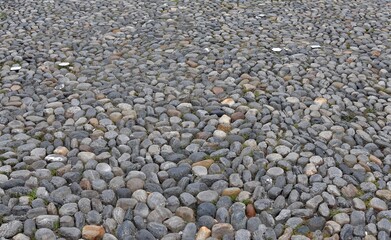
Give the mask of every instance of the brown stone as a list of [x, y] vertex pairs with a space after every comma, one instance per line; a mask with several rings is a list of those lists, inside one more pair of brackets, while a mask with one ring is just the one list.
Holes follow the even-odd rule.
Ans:
[[91, 118], [89, 121], [90, 124], [95, 127], [99, 125], [99, 121], [95, 118]]
[[53, 115], [49, 115], [46, 121], [47, 121], [48, 124], [51, 125], [53, 124], [55, 120], [55, 116]]
[[246, 215], [248, 218], [255, 217], [256, 213], [256, 211], [252, 203], [251, 203], [247, 205], [246, 208]]
[[236, 187], [232, 187], [230, 188], [226, 188], [222, 191], [221, 195], [224, 196], [238, 196], [241, 191], [241, 189]]
[[177, 215], [175, 216], [181, 217], [184, 221], [189, 222], [195, 222], [195, 219], [194, 210], [188, 207], [178, 207], [175, 213]]
[[293, 229], [291, 227], [287, 227], [289, 228], [286, 228], [283, 234], [284, 235], [282, 235], [277, 239], [280, 240], [290, 240], [293, 233]]
[[211, 236], [211, 230], [204, 226], [202, 226], [199, 230], [196, 236], [196, 240], [205, 240]]
[[381, 160], [375, 156], [374, 155], [370, 155], [369, 158], [369, 160], [375, 163], [380, 166], [384, 165], [383, 164]]
[[339, 82], [333, 82], [333, 84], [332, 84], [335, 88], [339, 89], [343, 87], [345, 85], [343, 83]]
[[365, 240], [376, 240], [377, 238], [375, 236], [371, 235], [366, 235], [364, 239]]
[[231, 131], [232, 127], [230, 125], [224, 124], [219, 124], [217, 128], [219, 130], [223, 131], [227, 133], [227, 132]]
[[96, 99], [99, 100], [106, 98], [105, 97], [103, 93], [99, 93], [97, 94], [96, 95]]
[[66, 147], [61, 146], [57, 147], [54, 151], [54, 154], [57, 154], [65, 156], [67, 155], [69, 151]]
[[105, 230], [104, 230], [103, 226], [89, 225], [87, 225], [83, 227], [82, 232], [82, 237], [87, 240], [98, 240], [102, 239], [104, 234], [105, 234]]
[[377, 57], [379, 57], [381, 54], [381, 52], [377, 50], [375, 50], [371, 52], [372, 56]]
[[231, 98], [226, 98], [228, 99], [224, 99], [221, 103], [221, 104], [231, 106], [235, 104], [235, 101]]
[[70, 164], [68, 164], [56, 170], [56, 172], [55, 172], [57, 176], [62, 176], [66, 173], [70, 171], [72, 167]]
[[122, 119], [122, 114], [118, 112], [114, 112], [110, 114], [110, 119], [115, 123], [116, 123]]
[[79, 150], [81, 151], [90, 152], [92, 151], [92, 148], [88, 145], [83, 144], [79, 146]]
[[245, 91], [254, 91], [256, 88], [257, 87], [251, 84], [243, 84], [243, 87]]
[[244, 119], [245, 117], [244, 113], [240, 112], [236, 112], [232, 114], [231, 117], [232, 122], [233, 122], [240, 119]]
[[233, 235], [234, 233], [234, 229], [232, 225], [227, 223], [217, 223], [219, 224], [215, 224], [212, 229], [212, 237], [215, 238], [219, 239], [223, 238], [224, 235]]
[[209, 138], [211, 135], [210, 133], [206, 132], [198, 132], [195, 137], [195, 139], [205, 139], [205, 140]]
[[192, 167], [199, 166], [203, 166], [207, 168], [209, 168], [214, 162], [214, 160], [210, 159], [206, 159], [208, 160], [203, 160], [192, 164]]
[[353, 58], [350, 58], [346, 59], [347, 64], [348, 63], [351, 63], [355, 61], [355, 59]]
[[12, 85], [10, 89], [13, 91], [17, 91], [21, 89], [21, 86], [19, 85]]
[[249, 74], [245, 73], [241, 75], [241, 79], [246, 79], [251, 80], [252, 78]]
[[389, 190], [379, 190], [377, 191], [376, 192], [376, 196], [380, 198], [385, 199], [389, 201], [391, 201], [391, 191]]
[[322, 97], [319, 97], [315, 99], [314, 102], [319, 105], [321, 105], [327, 103], [327, 99], [326, 99]]
[[181, 112], [175, 109], [168, 109], [167, 111], [167, 115], [170, 117], [177, 116], [175, 117], [179, 117], [181, 116]]
[[291, 75], [287, 75], [282, 78], [286, 81], [288, 81], [292, 80], [292, 76]]
[[358, 193], [358, 191], [356, 187], [352, 184], [348, 184], [348, 185], [342, 188], [341, 191], [344, 196], [348, 198], [352, 198], [356, 196]]
[[142, 189], [143, 188], [145, 183], [144, 180], [143, 180], [139, 178], [133, 178], [129, 180], [128, 180], [126, 185], [128, 189], [129, 189], [133, 192], [134, 192], [139, 189]]
[[195, 68], [198, 66], [198, 63], [194, 62], [194, 61], [189, 60], [185, 62], [190, 66], [190, 67]]
[[366, 172], [371, 172], [371, 170], [367, 163], [368, 162], [365, 162], [361, 160], [358, 162], [359, 165], [364, 168]]
[[223, 93], [224, 91], [224, 89], [220, 87], [213, 87], [212, 90], [213, 93], [217, 95]]
[[339, 240], [340, 239], [338, 234], [334, 234], [334, 235], [330, 237], [324, 238], [324, 240]]
[[90, 190], [92, 189], [91, 184], [89, 180], [85, 178], [83, 178], [83, 180], [82, 178], [79, 184], [80, 186], [83, 190]]

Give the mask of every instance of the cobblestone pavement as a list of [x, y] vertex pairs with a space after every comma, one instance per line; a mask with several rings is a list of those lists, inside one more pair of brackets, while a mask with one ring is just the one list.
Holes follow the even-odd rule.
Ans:
[[128, 240], [133, 239], [196, 240], [337, 239], [390, 240], [391, 219], [391, 2], [387, 0], [260, 1], [248, 0], [244, 2], [212, 0], [62, 0], [0, 0], [0, 239], [26, 240], [79, 239]]

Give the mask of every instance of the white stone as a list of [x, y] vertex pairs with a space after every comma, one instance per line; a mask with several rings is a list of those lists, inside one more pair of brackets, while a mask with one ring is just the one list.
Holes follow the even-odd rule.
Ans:
[[96, 171], [98, 171], [100, 173], [104, 173], [111, 172], [112, 168], [106, 163], [98, 163], [96, 167]]
[[21, 66], [13, 66], [9, 69], [12, 71], [17, 71], [21, 69]]
[[203, 176], [207, 175], [208, 171], [207, 173], [207, 168], [203, 166], [196, 166], [192, 168], [193, 175], [194, 173], [197, 176]]
[[67, 160], [67, 158], [61, 155], [55, 154], [51, 154], [45, 157], [46, 162], [47, 161], [54, 162], [66, 162]]
[[219, 130], [215, 130], [213, 134], [213, 136], [219, 139], [223, 139], [228, 135], [223, 131]]
[[68, 62], [60, 62], [58, 65], [62, 67], [65, 67], [70, 65], [70, 63]]
[[300, 101], [298, 98], [294, 97], [287, 97], [286, 100], [287, 102], [292, 103], [299, 103]]
[[323, 159], [319, 156], [314, 156], [310, 157], [310, 162], [317, 166], [322, 165], [323, 163]]
[[321, 131], [323, 132], [319, 133], [319, 137], [320, 137], [325, 140], [328, 141], [332, 138], [332, 132], [330, 131]]
[[307, 176], [310, 176], [316, 174], [317, 172], [316, 166], [312, 163], [309, 163], [305, 166], [304, 171]]
[[224, 116], [220, 117], [219, 122], [221, 124], [228, 124], [226, 125], [230, 124], [231, 120], [232, 119], [228, 116], [226, 115], [222, 115]]
[[272, 51], [277, 52], [279, 52], [283, 50], [280, 48], [272, 48]]

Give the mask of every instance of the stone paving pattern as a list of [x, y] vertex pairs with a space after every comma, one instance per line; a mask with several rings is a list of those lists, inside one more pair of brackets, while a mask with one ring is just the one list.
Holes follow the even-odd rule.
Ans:
[[248, 1], [210, 0], [0, 0], [0, 239], [27, 240], [78, 240], [123, 240], [138, 239], [191, 240], [342, 239], [389, 240], [391, 228], [391, 4], [389, 0]]

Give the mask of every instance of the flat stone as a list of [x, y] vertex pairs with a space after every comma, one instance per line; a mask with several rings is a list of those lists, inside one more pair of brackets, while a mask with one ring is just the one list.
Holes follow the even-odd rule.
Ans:
[[234, 197], [238, 196], [241, 191], [241, 189], [237, 187], [232, 187], [230, 188], [226, 188], [222, 191], [221, 195], [224, 196], [236, 196]]
[[272, 177], [275, 178], [284, 174], [284, 170], [282, 168], [278, 167], [273, 167], [267, 170], [267, 174]]
[[51, 154], [45, 157], [46, 162], [47, 161], [52, 162], [60, 162], [65, 163], [67, 162], [67, 158], [65, 156], [57, 154]]
[[223, 235], [233, 235], [234, 233], [234, 229], [232, 225], [228, 223], [217, 223], [219, 224], [215, 224], [212, 228], [212, 237], [214, 238], [221, 239], [225, 236]]
[[36, 240], [43, 240], [56, 239], [56, 237], [53, 231], [49, 229], [45, 228], [40, 228], [42, 229], [38, 229], [35, 233], [35, 235], [34, 235]]
[[217, 201], [219, 195], [216, 191], [210, 190], [206, 190], [208, 191], [203, 191], [198, 194], [197, 195], [197, 200], [200, 202], [213, 202]]
[[376, 196], [382, 199], [384, 199], [388, 201], [391, 201], [391, 190], [380, 190], [376, 191]]
[[54, 229], [57, 224], [58, 226], [60, 217], [56, 215], [42, 215], [37, 217], [36, 218], [36, 224], [38, 228], [43, 228]]
[[369, 205], [375, 209], [376, 210], [380, 211], [384, 211], [388, 209], [386, 202], [385, 202], [382, 200], [378, 198], [372, 198], [369, 203]]
[[89, 225], [87, 225], [83, 227], [82, 232], [82, 237], [87, 240], [90, 240], [101, 239], [105, 233], [103, 226]]
[[164, 225], [166, 225], [169, 230], [173, 232], [178, 232], [184, 229], [186, 225], [186, 222], [181, 218], [177, 216], [174, 216], [168, 219], [169, 220], [164, 221]]
[[7, 223], [2, 223], [0, 227], [0, 237], [9, 238], [10, 238], [21, 232], [23, 229], [23, 224], [21, 221], [15, 220]]

